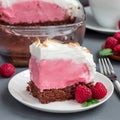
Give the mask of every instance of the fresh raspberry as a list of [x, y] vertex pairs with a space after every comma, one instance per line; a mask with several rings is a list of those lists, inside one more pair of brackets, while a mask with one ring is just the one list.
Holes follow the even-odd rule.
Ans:
[[113, 50], [114, 54], [115, 55], [120, 56], [120, 44], [119, 44], [115, 46]]
[[113, 49], [115, 45], [116, 46], [118, 44], [118, 40], [116, 38], [112, 37], [108, 37], [106, 40], [105, 44], [105, 48], [109, 48]]
[[118, 29], [120, 29], [120, 19], [118, 22]]
[[0, 68], [0, 76], [1, 74], [1, 66]]
[[8, 63], [3, 64], [0, 68], [0, 73], [2, 77], [10, 77], [14, 74], [15, 70], [15, 68], [12, 64]]
[[76, 89], [75, 94], [75, 98], [78, 103], [82, 103], [90, 99], [91, 99], [92, 95], [92, 93], [91, 89], [90, 89], [84, 85], [82, 86], [83, 85], [79, 85]]
[[105, 86], [100, 82], [97, 82], [93, 88], [91, 89], [92, 91], [92, 97], [96, 99], [101, 99], [106, 96], [107, 92], [107, 90]]
[[118, 33], [115, 33], [113, 37], [117, 39], [119, 42], [120, 44], [120, 32], [116, 32]]

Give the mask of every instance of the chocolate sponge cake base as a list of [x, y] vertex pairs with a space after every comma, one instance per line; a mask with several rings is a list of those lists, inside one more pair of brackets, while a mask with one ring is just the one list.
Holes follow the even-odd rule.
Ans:
[[[28, 92], [29, 90], [30, 94], [31, 94], [35, 97], [38, 98], [39, 101], [43, 104], [44, 104], [56, 101], [63, 101], [67, 100], [74, 99], [75, 88], [80, 84], [85, 85], [82, 83], [78, 83], [71, 86], [65, 87], [67, 88], [55, 89], [51, 89], [47, 90], [47, 89], [42, 91], [41, 93], [40, 89], [37, 88], [35, 84], [31, 81], [28, 83], [27, 90]], [[93, 83], [91, 83], [87, 84], [88, 87], [92, 87], [93, 85]]]
[[76, 22], [76, 17], [73, 17], [72, 20], [69, 16], [68, 18], [65, 18], [65, 20], [59, 21], [60, 20], [56, 21], [58, 20], [52, 22], [52, 21], [43, 22], [39, 21], [38, 23], [24, 23], [26, 22], [22, 23], [17, 23], [11, 24], [4, 21], [0, 20], [0, 24], [5, 25], [19, 26], [52, 26], [63, 25], [72, 24]]

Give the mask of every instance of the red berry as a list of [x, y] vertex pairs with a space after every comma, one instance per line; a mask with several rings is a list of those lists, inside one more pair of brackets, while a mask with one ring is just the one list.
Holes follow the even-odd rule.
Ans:
[[78, 103], [82, 103], [92, 98], [92, 93], [91, 89], [90, 89], [84, 85], [82, 86], [83, 85], [79, 85], [76, 89], [75, 94], [75, 98]]
[[7, 63], [3, 64], [0, 68], [0, 75], [3, 77], [9, 77], [13, 75], [15, 71], [15, 67], [11, 64], [10, 63]]
[[93, 88], [92, 89], [92, 97], [96, 99], [101, 99], [105, 97], [107, 93], [107, 89], [106, 88], [101, 82], [97, 82]]
[[118, 32], [114, 34], [114, 38], [116, 38], [119, 42], [120, 44], [120, 32]]
[[113, 49], [115, 45], [116, 46], [118, 44], [118, 40], [116, 38], [112, 37], [108, 37], [106, 40], [105, 44], [105, 48], [109, 48]]
[[114, 54], [120, 56], [120, 44], [119, 44], [115, 46], [113, 50]]
[[120, 29], [120, 19], [118, 22], [118, 29]]
[[1, 74], [1, 66], [0, 68], [0, 76]]

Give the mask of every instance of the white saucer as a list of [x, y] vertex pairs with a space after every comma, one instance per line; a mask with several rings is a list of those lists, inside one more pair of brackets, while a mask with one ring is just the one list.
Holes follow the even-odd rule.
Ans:
[[86, 28], [96, 31], [108, 34], [114, 34], [116, 32], [120, 31], [120, 30], [114, 29], [106, 28], [102, 26], [100, 26], [94, 18], [91, 10], [90, 7], [85, 7], [86, 17]]
[[87, 107], [83, 107], [82, 104], [78, 103], [74, 100], [70, 100], [61, 102], [52, 102], [48, 104], [42, 104], [37, 100], [39, 99], [34, 98], [27, 90], [26, 92], [27, 82], [29, 82], [30, 78], [29, 70], [24, 70], [26, 71], [21, 72], [16, 75], [10, 80], [8, 85], [8, 89], [11, 95], [17, 100], [27, 106], [38, 110], [50, 112], [57, 113], [69, 113], [85, 111], [96, 107], [102, 104], [110, 98], [113, 92], [114, 88], [112, 82], [108, 78], [101, 74], [97, 72], [95, 78], [94, 82], [101, 82], [106, 86], [107, 90], [108, 91], [106, 96], [97, 103]]

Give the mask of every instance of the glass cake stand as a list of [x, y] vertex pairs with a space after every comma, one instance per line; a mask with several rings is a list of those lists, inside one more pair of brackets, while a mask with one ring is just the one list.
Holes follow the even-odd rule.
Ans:
[[39, 37], [41, 40], [45, 40], [47, 38], [52, 39], [56, 39], [61, 41], [64, 43], [71, 41], [72, 42], [80, 42], [78, 43], [82, 44], [84, 36], [85, 30], [85, 17], [84, 15], [83, 19], [79, 20], [80, 21], [72, 24], [53, 26], [37, 26], [39, 25], [33, 26], [14, 26], [10, 25], [0, 24], [0, 54], [5, 57], [13, 64], [16, 66], [28, 66], [28, 64], [30, 56], [29, 50], [29, 46], [35, 39]]

